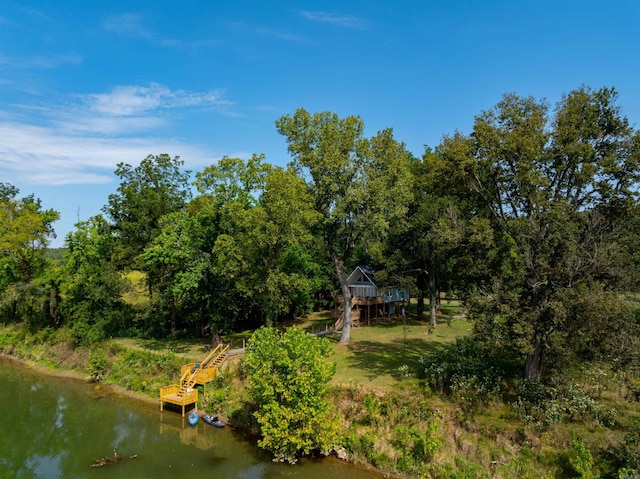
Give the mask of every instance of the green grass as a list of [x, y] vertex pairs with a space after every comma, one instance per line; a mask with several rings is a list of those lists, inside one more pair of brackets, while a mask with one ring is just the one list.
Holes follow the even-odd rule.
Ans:
[[[459, 303], [442, 303], [443, 314], [439, 316], [437, 328], [430, 328], [427, 314], [422, 321], [417, 321], [412, 317], [377, 320], [370, 326], [362, 326], [351, 330], [351, 341], [349, 345], [339, 345], [340, 333], [332, 333], [325, 336], [332, 344], [335, 353], [330, 360], [336, 361], [336, 373], [333, 380], [334, 385], [357, 385], [375, 389], [379, 389], [394, 385], [410, 377], [417, 378], [420, 373], [419, 357], [431, 353], [442, 344], [453, 342], [457, 338], [470, 334], [473, 324], [462, 318], [450, 319], [461, 312]], [[145, 351], [172, 352], [181, 356], [190, 361], [202, 360], [208, 354], [203, 347], [210, 342], [205, 338], [185, 340], [149, 340], [130, 338], [121, 338], [114, 341], [125, 347]], [[323, 311], [301, 318], [292, 324], [309, 332], [323, 331], [335, 324], [328, 311]], [[231, 345], [231, 349], [242, 348], [253, 334], [251, 330], [222, 336], [223, 342]]]
[[204, 348], [205, 340], [152, 340], [132, 338], [117, 338], [112, 341], [125, 348], [141, 351], [162, 353], [171, 352], [184, 358], [190, 362], [200, 359], [208, 354]]
[[124, 277], [129, 280], [132, 286], [131, 290], [124, 294], [123, 299], [129, 304], [133, 306], [149, 303], [149, 297], [146, 282], [146, 274], [141, 271], [136, 270], [128, 272]]
[[327, 336], [334, 346], [335, 354], [332, 359], [337, 363], [335, 376], [333, 380], [334, 384], [350, 385], [354, 384], [374, 388], [382, 388], [393, 385], [409, 377], [418, 377], [420, 372], [419, 358], [432, 352], [443, 344], [453, 342], [456, 338], [468, 335], [472, 327], [471, 323], [463, 319], [449, 321], [440, 321], [437, 327], [433, 329], [425, 322], [396, 319], [370, 326], [352, 328], [350, 345], [339, 345], [340, 334], [331, 334]]

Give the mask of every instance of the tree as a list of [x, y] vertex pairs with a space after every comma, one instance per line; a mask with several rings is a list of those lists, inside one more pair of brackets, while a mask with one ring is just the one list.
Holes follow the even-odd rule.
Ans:
[[100, 214], [87, 220], [76, 224], [76, 230], [68, 234], [65, 240], [66, 251], [64, 258], [62, 285], [65, 312], [75, 337], [79, 343], [88, 343], [101, 340], [111, 335], [121, 334], [129, 311], [123, 297], [129, 286], [112, 261], [114, 240], [109, 224]]
[[578, 297], [597, 287], [613, 292], [632, 271], [623, 267], [630, 256], [624, 236], [626, 213], [635, 205], [640, 161], [640, 135], [631, 128], [616, 104], [617, 94], [614, 89], [605, 88], [595, 91], [584, 86], [564, 96], [550, 119], [546, 102], [508, 94], [492, 109], [476, 117], [472, 134], [467, 137], [459, 133], [445, 139], [442, 149], [445, 158], [463, 170], [465, 183], [490, 212], [493, 239], [502, 259], [496, 263], [486, 287], [470, 297], [470, 313], [476, 320], [476, 333], [496, 346], [508, 346], [526, 355], [525, 378], [538, 379], [542, 376], [545, 355], [559, 337], [588, 319], [571, 311]]
[[158, 301], [161, 306], [161, 311], [168, 311], [171, 336], [173, 340], [176, 336], [178, 315], [188, 316], [184, 308], [187, 304], [194, 304], [201, 301], [200, 292], [200, 287], [205, 280], [210, 266], [210, 254], [202, 250], [201, 230], [195, 219], [184, 211], [177, 211], [161, 217], [159, 224], [161, 229], [151, 245], [147, 247], [141, 255], [141, 259], [150, 284], [158, 294]]
[[398, 143], [393, 137], [391, 130], [383, 130], [370, 140], [363, 138], [364, 122], [358, 117], [350, 116], [343, 119], [329, 112], [310, 114], [305, 109], [298, 109], [293, 116], [282, 116], [276, 123], [279, 133], [286, 137], [289, 151], [293, 158], [291, 166], [307, 183], [314, 200], [314, 207], [321, 216], [320, 231], [327, 251], [335, 268], [340, 288], [344, 297], [344, 319], [340, 343], [349, 343], [351, 323], [351, 295], [346, 281], [345, 264], [357, 249], [381, 243], [391, 224], [403, 219], [410, 193], [410, 179], [408, 173], [409, 154], [402, 143]]
[[57, 292], [55, 281], [46, 281], [44, 276], [48, 263], [44, 255], [50, 238], [55, 236], [53, 224], [59, 217], [59, 213], [51, 209], [43, 211], [41, 202], [32, 195], [17, 199], [20, 190], [8, 184], [0, 184], [0, 316], [10, 321], [43, 322], [51, 325], [59, 321], [56, 303]]
[[328, 362], [326, 358], [332, 351], [327, 339], [315, 337], [296, 327], [289, 329], [281, 336], [278, 330], [271, 328], [261, 328], [254, 333], [248, 344], [245, 361], [249, 377], [249, 393], [257, 408], [254, 414], [260, 427], [262, 438], [258, 444], [272, 453], [277, 461], [295, 462], [298, 456], [317, 450], [326, 455], [334, 447], [338, 423], [331, 413], [331, 403], [328, 399], [330, 381], [335, 371], [335, 363]]
[[160, 230], [159, 219], [169, 213], [184, 209], [191, 196], [189, 181], [190, 172], [182, 169], [184, 163], [177, 156], [172, 158], [166, 154], [156, 155], [149, 155], [135, 167], [125, 163], [118, 163], [115, 173], [121, 180], [117, 193], [109, 195], [108, 203], [102, 210], [112, 219], [117, 241], [116, 256], [120, 267], [137, 267], [135, 261], [137, 257], [153, 240]]
[[260, 199], [260, 203], [266, 214], [268, 242], [268, 250], [264, 252], [270, 259], [267, 264], [266, 291], [266, 305], [268, 312], [268, 322], [284, 317], [291, 319], [296, 315], [306, 314], [312, 309], [314, 295], [324, 289], [329, 289], [327, 278], [316, 259], [321, 257], [322, 245], [317, 242], [313, 234], [321, 218], [313, 206], [313, 198], [304, 181], [291, 170], [274, 167], [266, 177], [265, 189]]
[[[259, 318], [271, 324], [282, 318], [310, 308], [313, 293], [324, 284], [318, 280], [317, 266], [311, 256], [317, 243], [312, 230], [319, 218], [313, 207], [313, 199], [303, 181], [292, 171], [265, 164], [263, 155], [253, 155], [248, 161], [226, 157], [197, 174], [196, 184], [202, 195], [194, 199], [189, 208], [206, 231], [208, 250], [212, 253], [210, 285], [215, 285], [217, 299], [214, 300], [217, 313], [241, 321], [247, 318]], [[293, 263], [301, 267], [295, 270]]]

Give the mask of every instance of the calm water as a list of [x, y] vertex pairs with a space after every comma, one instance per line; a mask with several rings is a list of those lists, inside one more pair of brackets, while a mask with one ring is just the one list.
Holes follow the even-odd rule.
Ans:
[[[217, 429], [200, 422], [193, 428], [175, 412], [159, 412], [159, 406], [119, 397], [102, 388], [81, 381], [45, 376], [28, 369], [18, 363], [0, 358], [0, 478], [45, 478], [49, 479], [90, 478], [194, 478], [198, 477], [252, 479], [290, 478], [321, 479], [344, 478], [357, 479], [383, 477], [332, 458], [302, 461], [294, 466], [273, 463], [255, 444], [228, 428]], [[105, 467], [90, 467], [94, 460], [112, 455], [115, 451], [121, 456], [137, 455], [136, 459], [125, 460]]]

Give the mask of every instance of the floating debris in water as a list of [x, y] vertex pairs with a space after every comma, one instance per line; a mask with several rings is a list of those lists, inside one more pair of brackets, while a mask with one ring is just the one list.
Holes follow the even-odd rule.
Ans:
[[92, 467], [102, 467], [106, 466], [128, 459], [133, 459], [137, 458], [137, 454], [130, 456], [119, 456], [115, 450], [113, 455], [94, 460], [94, 463], [89, 466]]

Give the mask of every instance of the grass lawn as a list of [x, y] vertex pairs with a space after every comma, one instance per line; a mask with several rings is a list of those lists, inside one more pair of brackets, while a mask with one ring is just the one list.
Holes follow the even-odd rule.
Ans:
[[[434, 351], [439, 345], [452, 342], [457, 338], [471, 333], [472, 323], [462, 318], [446, 320], [460, 313], [459, 303], [448, 304], [443, 302], [443, 315], [438, 317], [438, 326], [434, 329], [429, 328], [428, 314], [423, 321], [417, 321], [409, 316], [405, 322], [400, 318], [379, 321], [370, 325], [352, 329], [350, 345], [339, 345], [340, 333], [325, 335], [334, 346], [335, 354], [331, 359], [337, 363], [337, 370], [333, 380], [334, 384], [349, 385], [357, 385], [375, 389], [387, 387], [409, 377], [417, 377], [420, 372], [419, 358]], [[334, 323], [328, 311], [311, 314], [294, 324], [310, 332], [322, 331]]]
[[334, 346], [336, 353], [332, 359], [336, 361], [337, 367], [333, 383], [345, 385], [357, 385], [374, 388], [384, 388], [409, 377], [418, 377], [420, 370], [419, 358], [432, 352], [442, 344], [453, 342], [457, 338], [469, 334], [472, 327], [471, 323], [463, 319], [452, 320], [448, 325], [446, 321], [441, 321], [433, 331], [427, 323], [407, 319], [407, 321], [397, 320], [352, 329], [350, 345], [338, 345], [340, 334], [332, 334], [327, 336]]
[[[351, 341], [349, 345], [339, 345], [340, 333], [330, 333], [325, 336], [331, 343], [335, 352], [331, 359], [336, 362], [336, 373], [332, 382], [337, 385], [358, 386], [374, 389], [383, 389], [404, 380], [418, 377], [420, 372], [419, 358], [432, 352], [442, 344], [449, 343], [471, 332], [472, 324], [463, 318], [454, 316], [460, 312], [458, 304], [446, 305], [443, 301], [443, 315], [439, 316], [437, 328], [429, 328], [428, 314], [423, 321], [416, 321], [411, 315], [404, 321], [400, 318], [378, 320], [369, 326], [363, 326], [351, 329]], [[176, 340], [148, 340], [129, 338], [122, 338], [114, 340], [123, 346], [139, 350], [176, 353], [190, 362], [203, 360], [208, 353], [203, 349], [208, 339]], [[309, 332], [323, 331], [334, 324], [328, 310], [309, 315], [287, 326], [297, 326]], [[252, 330], [221, 337], [233, 349], [242, 348], [253, 332]]]

